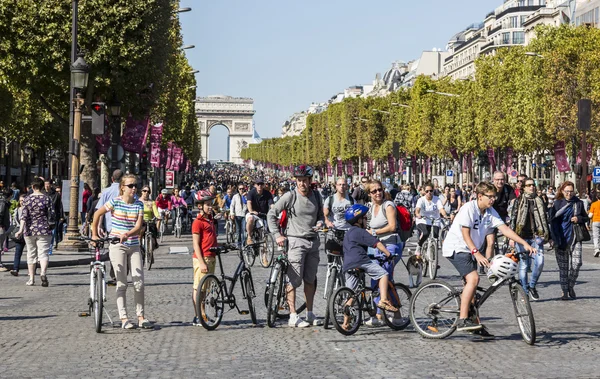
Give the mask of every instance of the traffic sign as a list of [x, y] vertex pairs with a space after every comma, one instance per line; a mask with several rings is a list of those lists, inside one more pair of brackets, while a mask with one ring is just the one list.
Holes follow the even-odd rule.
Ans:
[[509, 172], [509, 176], [512, 178], [516, 178], [518, 175], [518, 171], [513, 169], [514, 170], [512, 170]]
[[600, 182], [600, 167], [594, 167], [593, 170], [593, 176], [592, 180], [594, 184], [599, 184]]
[[446, 176], [449, 177], [453, 177], [454, 173], [453, 170], [447, 170], [446, 172]]

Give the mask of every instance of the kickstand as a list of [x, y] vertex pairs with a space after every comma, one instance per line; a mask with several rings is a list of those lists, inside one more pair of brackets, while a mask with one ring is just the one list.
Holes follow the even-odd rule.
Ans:
[[104, 311], [110, 322], [112, 328], [113, 327], [114, 329], [114, 323], [107, 310], [106, 309], [105, 307], [104, 310]]

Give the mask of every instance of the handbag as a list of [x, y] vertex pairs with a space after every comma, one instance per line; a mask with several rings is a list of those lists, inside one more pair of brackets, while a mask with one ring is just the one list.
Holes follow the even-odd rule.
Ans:
[[[590, 233], [584, 225], [578, 223], [574, 223], [573, 226], [573, 230], [575, 241], [576, 242], [583, 242], [590, 241], [591, 239]], [[578, 205], [574, 208], [578, 211]], [[577, 214], [579, 213], [574, 213]]]

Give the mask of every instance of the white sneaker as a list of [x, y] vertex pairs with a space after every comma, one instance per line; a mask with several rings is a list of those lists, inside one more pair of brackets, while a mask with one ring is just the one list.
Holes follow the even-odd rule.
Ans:
[[371, 318], [365, 322], [365, 325], [372, 327], [380, 327], [384, 325], [384, 322], [376, 317], [373, 317]]
[[309, 327], [310, 325], [309, 323], [303, 320], [299, 317], [298, 316], [294, 317], [290, 316], [290, 318], [288, 322], [288, 326], [292, 327], [296, 327], [301, 328]]
[[315, 326], [319, 326], [323, 325], [323, 320], [318, 318], [313, 314], [311, 318], [308, 314], [307, 317], [306, 316], [305, 321], [311, 325]]

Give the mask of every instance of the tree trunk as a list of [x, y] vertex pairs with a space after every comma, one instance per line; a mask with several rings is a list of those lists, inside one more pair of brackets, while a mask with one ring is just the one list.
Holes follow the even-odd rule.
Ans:
[[108, 187], [110, 185], [111, 177], [110, 179], [111, 174], [109, 169], [110, 161], [106, 155], [102, 154], [101, 154], [99, 159], [101, 163], [101, 175], [100, 186], [99, 188], [103, 189]]
[[[87, 183], [92, 188], [99, 187], [98, 178], [96, 161], [97, 163], [95, 140], [94, 136], [91, 133], [91, 123], [86, 122], [82, 122], [81, 127], [80, 154], [80, 165], [84, 166], [83, 172], [81, 174], [80, 179], [83, 183]], [[79, 167], [74, 169], [79, 170]]]

